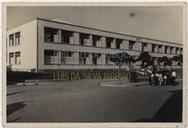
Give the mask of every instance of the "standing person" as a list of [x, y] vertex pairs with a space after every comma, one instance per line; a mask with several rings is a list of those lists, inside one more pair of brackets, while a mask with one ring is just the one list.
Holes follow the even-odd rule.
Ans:
[[167, 84], [167, 74], [165, 73], [163, 77], [163, 85], [166, 86]]
[[171, 77], [172, 81], [172, 84], [175, 85], [175, 80], [177, 76], [176, 77], [176, 72], [172, 69]]
[[163, 84], [163, 78], [162, 74], [159, 74], [158, 78], [159, 84], [159, 86], [162, 86]]
[[133, 76], [132, 69], [130, 69], [129, 74], [130, 83], [131, 82], [133, 82]]
[[154, 73], [152, 73], [150, 77], [151, 86], [155, 86]]
[[152, 85], [152, 81], [153, 73], [151, 73], [148, 80], [150, 84], [151, 87]]
[[156, 73], [158, 72], [154, 73], [154, 86], [157, 86], [158, 84], [158, 73]]

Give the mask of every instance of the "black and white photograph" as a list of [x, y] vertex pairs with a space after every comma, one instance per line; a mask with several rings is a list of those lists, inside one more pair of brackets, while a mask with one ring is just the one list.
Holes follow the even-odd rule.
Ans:
[[6, 81], [4, 87], [6, 95], [4, 105], [6, 106], [5, 123], [9, 124], [14, 123], [174, 123], [179, 124], [184, 123], [183, 96], [184, 88], [183, 84], [184, 56], [184, 32], [183, 22], [184, 16], [184, 3], [172, 6], [167, 4], [162, 6], [156, 5], [150, 6], [146, 5], [136, 6], [133, 4], [129, 6], [98, 5], [76, 6], [55, 5], [41, 6], [41, 4], [33, 6], [29, 6], [25, 3], [27, 6], [16, 4], [6, 5], [6, 25], [4, 53]]

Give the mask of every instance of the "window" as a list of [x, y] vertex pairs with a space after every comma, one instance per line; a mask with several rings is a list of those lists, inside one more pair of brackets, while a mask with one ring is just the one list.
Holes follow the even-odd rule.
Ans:
[[96, 53], [92, 53], [92, 63], [95, 65], [97, 65], [97, 60], [100, 56], [100, 54]]
[[180, 48], [180, 54], [184, 53], [183, 52], [183, 48]]
[[16, 52], [15, 55], [15, 64], [21, 64], [20, 55], [21, 57], [20, 52]]
[[89, 42], [89, 38], [90, 40], [89, 35], [89, 34], [80, 33], [79, 38], [80, 36], [80, 45], [87, 45]]
[[167, 53], [168, 47], [169, 46], [165, 46], [165, 53]]
[[14, 46], [14, 34], [10, 34], [12, 35], [9, 35], [9, 46]]
[[152, 44], [152, 52], [155, 52], [156, 45], [154, 44]]
[[174, 47], [170, 47], [170, 53], [174, 53], [173, 52]]
[[71, 38], [73, 34], [73, 32], [62, 30], [61, 38], [61, 42], [65, 43], [66, 44], [70, 44], [71, 43], [72, 45], [73, 41], [74, 40], [70, 40], [74, 38]]
[[60, 64], [60, 52], [56, 50], [45, 50], [44, 53], [44, 64]]
[[79, 63], [82, 65], [86, 64], [86, 58], [88, 54], [89, 53], [80, 52], [79, 55]]
[[9, 64], [15, 64], [14, 57], [14, 53], [9, 53]]
[[144, 51], [144, 50], [147, 45], [147, 43], [143, 43], [142, 41], [142, 51]]
[[47, 42], [60, 42], [59, 32], [58, 29], [51, 28], [47, 27], [44, 27], [44, 41]]
[[135, 41], [131, 41], [130, 39], [129, 44], [129, 50], [133, 50], [133, 47], [135, 43]]
[[120, 49], [120, 44], [121, 46], [122, 40], [121, 39], [117, 39], [116, 42], [116, 48], [119, 49]]
[[161, 53], [162, 53], [162, 45], [158, 45], [158, 52]]
[[15, 45], [19, 45], [20, 43], [20, 32], [16, 32], [18, 33], [15, 33]]
[[96, 46], [94, 47], [98, 46], [100, 41], [101, 37], [96, 35], [93, 35], [92, 40], [92, 46]]
[[107, 48], [111, 48], [111, 44], [113, 40], [113, 38], [106, 38], [106, 46]]

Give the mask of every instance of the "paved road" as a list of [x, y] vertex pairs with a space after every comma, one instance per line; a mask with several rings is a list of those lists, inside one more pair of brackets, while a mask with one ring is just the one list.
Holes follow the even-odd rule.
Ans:
[[9, 85], [7, 88], [7, 112], [8, 118], [6, 119], [10, 122], [110, 122], [128, 122], [159, 121], [163, 122], [170, 121], [181, 121], [181, 104], [182, 92], [181, 81], [177, 86], [155, 87], [151, 87], [148, 85], [144, 85], [129, 87], [105, 87], [98, 84], [106, 81], [86, 80], [83, 81], [79, 81], [57, 82], [52, 84], [44, 85], [16, 86]]

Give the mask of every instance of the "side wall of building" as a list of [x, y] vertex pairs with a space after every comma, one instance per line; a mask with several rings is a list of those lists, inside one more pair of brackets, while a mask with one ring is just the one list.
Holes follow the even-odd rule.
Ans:
[[[27, 71], [31, 72], [31, 71], [35, 72], [37, 67], [37, 20], [35, 20], [28, 23], [22, 25], [13, 29], [7, 31], [7, 66], [11, 68], [14, 71]], [[12, 47], [9, 36], [12, 35], [14, 36], [14, 42], [16, 38], [15, 35], [15, 33], [17, 33], [20, 32], [20, 38], [19, 45], [13, 45]], [[20, 52], [20, 56], [19, 60], [20, 62], [15, 63], [15, 53], [17, 53]], [[12, 58], [12, 60], [10, 60], [10, 55], [11, 53], [14, 54], [14, 58]], [[11, 62], [9, 61], [13, 61]]]

